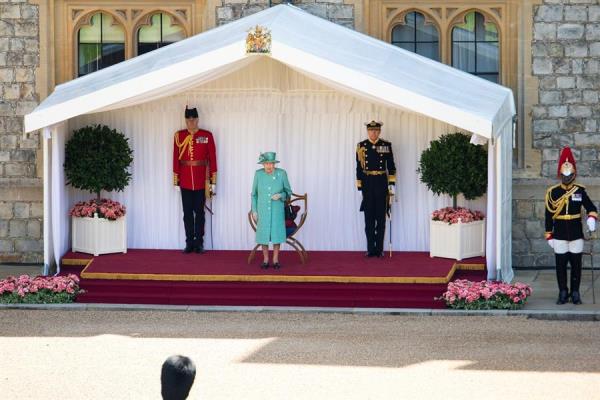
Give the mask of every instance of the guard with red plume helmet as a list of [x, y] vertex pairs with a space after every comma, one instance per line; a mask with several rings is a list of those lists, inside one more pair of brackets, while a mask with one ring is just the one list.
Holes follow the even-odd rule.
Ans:
[[[597, 209], [586, 192], [585, 187], [575, 182], [576, 172], [576, 162], [570, 147], [564, 147], [560, 154], [557, 173], [561, 183], [550, 187], [547, 191], [545, 201], [546, 205], [545, 216], [545, 237], [549, 244], [555, 252], [556, 270], [559, 292], [557, 304], [564, 304], [570, 300], [575, 304], [581, 304], [581, 297], [579, 291], [581, 277], [583, 242], [582, 206], [587, 212], [587, 227], [590, 232], [596, 231]], [[570, 293], [567, 283], [567, 264], [571, 265]]]

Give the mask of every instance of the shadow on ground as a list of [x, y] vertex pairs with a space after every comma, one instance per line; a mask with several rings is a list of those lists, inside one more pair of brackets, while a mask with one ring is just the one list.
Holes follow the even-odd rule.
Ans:
[[531, 320], [520, 317], [453, 317], [435, 316], [425, 317], [382, 315], [266, 313], [213, 313], [158, 311], [66, 311], [0, 310], [0, 342], [2, 337], [88, 337], [107, 334], [141, 338], [261, 339], [272, 338], [270, 342], [240, 361], [248, 363], [361, 366], [400, 368], [435, 360], [465, 360], [471, 363], [461, 368], [468, 370], [588, 372], [600, 372], [600, 322]]

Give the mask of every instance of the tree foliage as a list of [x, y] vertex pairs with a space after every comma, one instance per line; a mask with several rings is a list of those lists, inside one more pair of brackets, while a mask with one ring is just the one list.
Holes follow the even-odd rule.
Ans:
[[85, 126], [75, 131], [72, 137], [66, 144], [64, 165], [67, 183], [76, 188], [92, 192], [99, 200], [101, 191], [121, 191], [130, 183], [131, 175], [128, 169], [133, 159], [132, 154], [133, 152], [129, 146], [128, 139], [121, 133], [104, 125]]
[[438, 139], [431, 142], [430, 147], [421, 154], [418, 171], [421, 180], [435, 195], [446, 194], [453, 198], [453, 208], [457, 206], [457, 196], [462, 193], [465, 199], [471, 200], [480, 197], [486, 192], [487, 184], [487, 152], [483, 146], [474, 145], [470, 143], [470, 137], [462, 133], [450, 133], [442, 136]]

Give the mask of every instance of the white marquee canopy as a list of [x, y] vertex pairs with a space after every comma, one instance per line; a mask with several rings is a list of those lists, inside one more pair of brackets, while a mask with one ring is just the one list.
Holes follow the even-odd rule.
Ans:
[[[219, 169], [227, 168], [227, 154], [241, 154], [242, 150], [222, 149], [229, 138], [218, 133], [233, 118], [244, 118], [244, 111], [258, 115], [257, 98], [282, 116], [276, 125], [266, 127], [245, 121], [244, 127], [231, 127], [232, 133], [246, 129], [249, 150], [253, 159], [259, 150], [273, 149], [275, 143], [291, 159], [307, 126], [318, 113], [328, 121], [333, 111], [342, 116], [337, 123], [311, 127], [313, 131], [334, 132], [334, 140], [358, 141], [365, 132], [358, 122], [385, 115], [384, 136], [393, 129], [415, 130], [405, 141], [391, 137], [396, 155], [402, 159], [414, 186], [421, 186], [414, 171], [417, 167], [414, 156], [416, 140], [423, 143], [454, 129], [469, 131], [475, 143], [488, 143], [487, 243], [488, 278], [512, 281], [511, 250], [511, 205], [512, 123], [515, 110], [512, 92], [508, 89], [317, 17], [290, 5], [279, 5], [61, 85], [31, 113], [25, 116], [25, 130], [29, 132], [40, 129], [45, 131], [45, 251], [46, 263], [57, 260], [68, 247], [68, 221], [63, 207], [81, 195], [66, 195], [62, 165], [65, 138], [71, 130], [88, 123], [110, 123], [117, 128], [127, 118], [139, 120], [136, 124], [121, 127], [138, 134], [154, 134], [152, 128], [165, 123], [161, 110], [180, 110], [185, 103], [198, 104], [201, 118], [216, 135], [220, 161]], [[246, 32], [258, 24], [272, 31], [272, 50], [269, 56], [246, 55], [245, 47]], [[171, 113], [169, 123], [159, 143], [165, 146], [181, 123], [181, 115]], [[326, 150], [345, 154], [339, 161], [352, 171], [354, 145], [349, 143], [350, 148], [343, 147]], [[213, 245], [219, 248], [245, 248], [245, 237], [238, 241], [216, 240]], [[360, 245], [357, 238], [329, 248], [357, 250]], [[133, 132], [134, 164], [147, 144], [141, 144]], [[421, 251], [429, 233], [426, 226], [423, 240], [403, 249]], [[125, 197], [138, 206], [147, 193], [135, 195], [126, 191]], [[239, 182], [223, 181], [219, 172], [220, 191], [229, 184], [232, 190]], [[299, 160], [303, 174], [315, 174], [306, 165], [307, 160]], [[149, 247], [162, 244], [150, 241], [141, 243], [130, 240], [130, 244]], [[353, 190], [354, 179], [334, 184]], [[280, 130], [297, 132], [295, 139], [280, 136]], [[423, 209], [424, 216], [421, 225], [426, 225], [430, 209]], [[147, 158], [155, 158], [162, 148], [156, 147]], [[308, 181], [304, 186], [317, 192], [322, 191]], [[164, 202], [176, 201], [177, 196], [170, 192]], [[220, 103], [228, 112], [218, 117]], [[269, 143], [256, 143], [262, 136], [269, 138]], [[353, 201], [349, 209], [359, 218]], [[168, 170], [171, 161], [164, 159], [164, 169]], [[240, 137], [231, 141], [232, 147], [240, 143]], [[132, 186], [136, 186], [136, 173], [134, 169]], [[157, 197], [164, 191], [164, 187], [156, 189]], [[439, 203], [429, 202], [427, 207], [437, 207]], [[328, 249], [315, 243], [313, 249]], [[419, 139], [420, 132], [431, 132]], [[165, 175], [165, 186], [171, 180]], [[296, 181], [305, 182], [299, 174]], [[173, 230], [183, 230], [178, 224]], [[169, 149], [161, 151], [170, 155]]]

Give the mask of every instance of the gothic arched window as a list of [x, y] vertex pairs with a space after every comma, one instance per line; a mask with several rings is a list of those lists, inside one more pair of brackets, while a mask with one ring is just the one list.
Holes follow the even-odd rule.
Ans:
[[180, 25], [176, 24], [168, 14], [164, 13], [159, 13], [152, 15], [149, 25], [145, 25], [139, 28], [137, 38], [137, 54], [140, 55], [176, 42], [185, 38], [184, 30]]
[[439, 52], [439, 33], [437, 27], [433, 24], [427, 22], [423, 14], [415, 11], [406, 14], [404, 22], [397, 25], [392, 29], [391, 42], [392, 44], [423, 56], [439, 61], [440, 57]]
[[78, 76], [82, 76], [120, 62], [125, 59], [125, 35], [123, 27], [118, 24], [110, 14], [100, 12], [91, 16], [89, 24], [82, 26], [78, 31]]
[[452, 30], [452, 66], [464, 71], [499, 84], [499, 66], [500, 60], [499, 51], [498, 30], [496, 24], [486, 21], [484, 15], [475, 11], [467, 14], [463, 23], [454, 26]]

